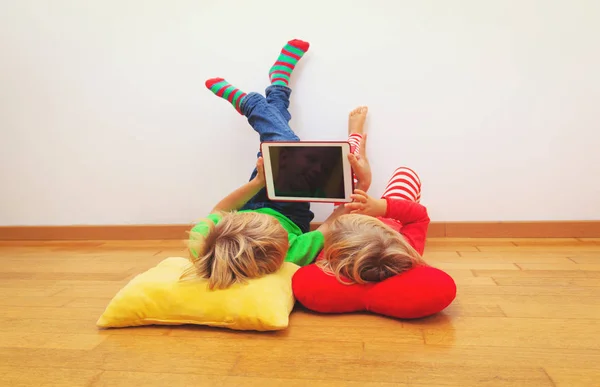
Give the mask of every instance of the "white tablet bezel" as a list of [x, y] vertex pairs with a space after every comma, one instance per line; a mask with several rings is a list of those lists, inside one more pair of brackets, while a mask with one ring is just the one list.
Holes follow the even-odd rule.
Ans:
[[[345, 203], [353, 201], [349, 196], [353, 193], [354, 185], [351, 166], [348, 160], [348, 155], [350, 152], [350, 144], [346, 141], [318, 141], [301, 141], [297, 142], [265, 142], [261, 143], [261, 152], [263, 157], [264, 163], [266, 186], [267, 196], [271, 201], [288, 202], [308, 202], [331, 203]], [[330, 147], [340, 145], [342, 152], [342, 165], [343, 169], [345, 197], [341, 198], [325, 198], [277, 196], [275, 194], [274, 186], [272, 165], [269, 151], [271, 147], [292, 146], [309, 147]]]

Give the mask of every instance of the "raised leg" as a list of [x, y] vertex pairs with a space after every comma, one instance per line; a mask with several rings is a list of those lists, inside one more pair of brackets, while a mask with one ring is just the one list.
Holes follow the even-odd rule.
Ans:
[[247, 94], [242, 91], [229, 83], [225, 79], [221, 78], [212, 78], [205, 81], [205, 86], [212, 92], [216, 95], [230, 102], [235, 109], [242, 115], [240, 107], [247, 95]]
[[403, 199], [415, 202], [420, 202], [421, 196], [421, 181], [419, 177], [412, 169], [405, 167], [398, 167], [395, 171], [390, 179], [382, 196], [383, 199], [387, 197], [392, 198]]
[[[242, 113], [247, 117], [248, 121], [252, 127], [260, 136], [260, 142], [277, 141], [300, 141], [298, 137], [289, 126], [289, 112], [286, 117], [281, 112], [280, 108], [268, 102], [266, 98], [257, 93], [249, 93], [244, 100], [241, 106]], [[289, 103], [289, 95], [292, 93], [290, 88], [279, 86], [272, 86], [267, 89], [271, 100], [276, 99], [282, 104]], [[284, 111], [287, 112], [287, 107]]]
[[[245, 115], [253, 129], [259, 134], [260, 142], [285, 141], [301, 141], [289, 126], [291, 116], [288, 110], [291, 90], [288, 86], [293, 69], [309, 47], [309, 43], [298, 40], [292, 40], [285, 45], [275, 63], [269, 71], [271, 85], [265, 90], [266, 98], [257, 93], [246, 94], [226, 81], [222, 78], [214, 78], [206, 81], [206, 87], [216, 95], [230, 102], [239, 113]], [[265, 188], [248, 201], [242, 209], [249, 210], [263, 208], [271, 208], [290, 218], [303, 232], [308, 232], [314, 215], [310, 208], [310, 203], [292, 203], [274, 202], [269, 200]], [[249, 179], [253, 179], [258, 174], [255, 167]], [[262, 155], [259, 150], [258, 156]]]
[[282, 49], [276, 61], [269, 71], [269, 75], [272, 85], [289, 86], [291, 75], [297, 64], [304, 54], [308, 51], [310, 44], [301, 40], [295, 39], [288, 42]]
[[[366, 106], [362, 106], [356, 108], [349, 113], [348, 124], [348, 142], [350, 143], [351, 153], [358, 155], [360, 154], [360, 147], [364, 132], [365, 132], [364, 126], [368, 112], [368, 108]], [[354, 184], [356, 185], [357, 181], [356, 177], [353, 175]]]
[[282, 116], [289, 122], [291, 118], [291, 116], [288, 110], [289, 106], [289, 99], [291, 92], [289, 88], [289, 84], [293, 70], [303, 56], [309, 49], [310, 43], [295, 39], [288, 42], [282, 49], [276, 61], [269, 71], [269, 75], [271, 82], [271, 86], [267, 88], [265, 92], [267, 101], [271, 105], [277, 108]]
[[[270, 141], [301, 141], [288, 124], [290, 117], [287, 111], [291, 89], [285, 86], [273, 85], [266, 90], [267, 98], [255, 93], [248, 94], [241, 107], [242, 113], [247, 117], [250, 124], [259, 134], [261, 142]], [[314, 213], [310, 209], [310, 203], [296, 202], [275, 202], [270, 200], [267, 195], [266, 189], [263, 189], [249, 201], [241, 210], [249, 210], [263, 208], [271, 208], [286, 216], [304, 232], [308, 232], [310, 228], [310, 223], [314, 217]], [[250, 179], [254, 178], [257, 173], [256, 167], [252, 173]]]
[[288, 124], [291, 119], [291, 115], [289, 111], [290, 99], [291, 94], [292, 90], [286, 86], [276, 85], [272, 85], [267, 87], [265, 91], [266, 100], [269, 105], [277, 109], [279, 113]]

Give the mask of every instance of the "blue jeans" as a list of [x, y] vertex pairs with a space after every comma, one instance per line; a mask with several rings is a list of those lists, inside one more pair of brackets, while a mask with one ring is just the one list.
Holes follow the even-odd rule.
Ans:
[[[260, 142], [279, 141], [301, 141], [289, 126], [291, 115], [288, 110], [291, 91], [289, 87], [276, 85], [268, 86], [265, 92], [266, 98], [258, 93], [248, 93], [241, 106], [241, 111], [247, 118], [250, 124], [260, 137]], [[265, 187], [243, 206], [240, 210], [252, 210], [262, 208], [270, 208], [279, 212], [287, 217], [293, 222], [304, 232], [308, 232], [310, 228], [310, 222], [314, 219], [314, 214], [310, 209], [310, 203], [298, 202], [277, 202], [269, 200], [266, 190]], [[258, 174], [256, 167], [251, 173], [250, 181]], [[262, 154], [259, 150], [258, 157]]]

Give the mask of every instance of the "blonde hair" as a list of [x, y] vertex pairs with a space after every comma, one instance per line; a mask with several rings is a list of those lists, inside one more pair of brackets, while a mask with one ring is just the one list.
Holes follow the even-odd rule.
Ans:
[[[204, 221], [208, 228], [206, 237], [199, 233], [190, 233], [189, 247], [191, 260], [193, 264], [191, 271], [195, 271], [197, 276], [208, 279], [208, 289], [226, 289], [236, 282], [245, 283], [247, 279], [257, 278], [277, 271], [283, 264], [289, 245], [287, 232], [275, 218], [271, 216], [254, 212], [233, 212], [223, 214], [221, 220], [215, 225], [209, 218]], [[196, 250], [197, 256], [191, 253]], [[184, 276], [190, 275], [189, 271]]]
[[335, 220], [325, 238], [325, 243], [323, 252], [324, 258], [316, 263], [325, 272], [336, 277], [338, 281], [344, 284], [356, 283], [361, 284], [379, 282], [410, 269], [419, 264], [425, 264], [415, 249], [407, 243], [403, 236], [376, 218], [364, 215], [354, 214], [342, 215]]

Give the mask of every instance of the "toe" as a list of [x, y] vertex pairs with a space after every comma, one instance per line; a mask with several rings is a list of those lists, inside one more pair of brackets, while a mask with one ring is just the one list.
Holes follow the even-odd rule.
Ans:
[[361, 112], [362, 107], [358, 107], [354, 109], [350, 112], [351, 117], [352, 116], [358, 114]]

